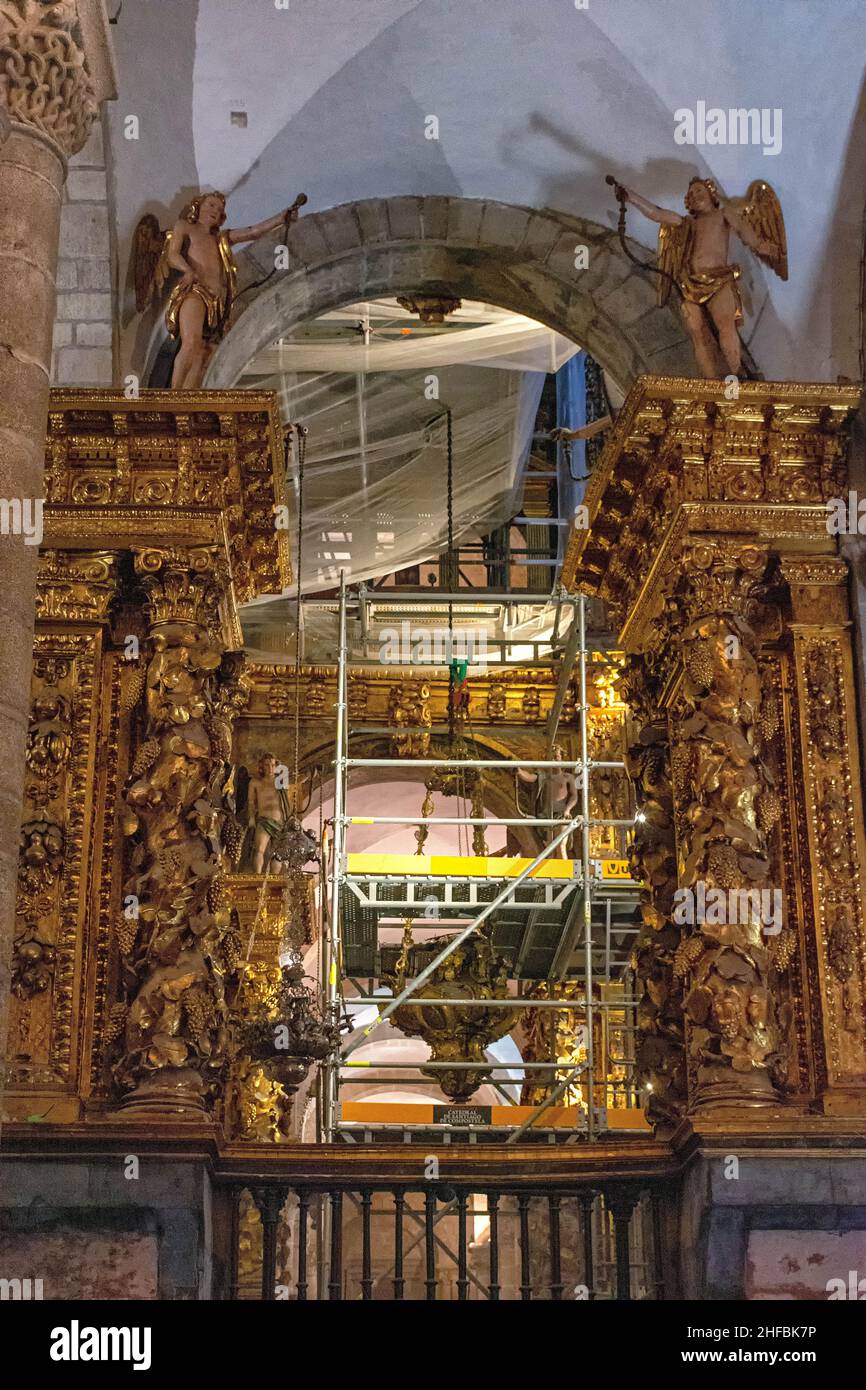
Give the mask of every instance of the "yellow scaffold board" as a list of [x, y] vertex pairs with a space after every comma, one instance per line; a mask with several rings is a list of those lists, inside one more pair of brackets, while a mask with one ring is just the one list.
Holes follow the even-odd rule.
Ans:
[[603, 881], [626, 881], [631, 882], [630, 866], [628, 860], [616, 859], [604, 859], [600, 861], [601, 872], [600, 876]]
[[[347, 870], [349, 874], [380, 876], [506, 878], [516, 877], [532, 863], [530, 858], [484, 857], [451, 855], [423, 856], [408, 854], [376, 854], [350, 853], [347, 857]], [[541, 862], [529, 877], [542, 879], [571, 880], [574, 876], [574, 860], [549, 859]]]
[[[528, 858], [457, 856], [422, 856], [407, 854], [374, 854], [350, 853], [347, 857], [348, 872], [352, 874], [378, 876], [447, 877], [509, 878], [518, 876], [531, 862]], [[536, 879], [571, 880], [575, 875], [575, 865], [578, 861], [557, 858], [543, 861], [529, 876]], [[598, 861], [601, 881], [631, 883], [629, 863], [623, 859], [603, 859]]]

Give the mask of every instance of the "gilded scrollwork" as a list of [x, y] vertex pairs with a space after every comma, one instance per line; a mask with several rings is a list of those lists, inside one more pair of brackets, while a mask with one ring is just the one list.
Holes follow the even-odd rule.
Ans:
[[81, 888], [86, 860], [86, 809], [94, 724], [93, 687], [95, 663], [95, 637], [87, 633], [63, 634], [40, 630], [35, 639], [30, 717], [26, 741], [25, 796], [20, 834], [15, 933], [11, 966], [12, 1013], [10, 1022], [16, 1044], [7, 1079], [12, 1091], [66, 1087], [74, 1077], [74, 1042], [80, 1018], [76, 996], [84, 907]]
[[841, 724], [839, 711], [837, 671], [830, 652], [826, 646], [815, 646], [810, 653], [806, 669], [806, 675], [811, 712], [812, 727], [818, 752], [825, 761], [838, 751], [841, 745]]
[[[282, 467], [277, 415], [271, 396], [245, 391], [190, 393], [190, 402], [181, 412], [171, 392], [152, 392], [147, 410], [117, 392], [60, 390], [54, 392], [49, 420], [46, 531], [48, 546], [88, 540], [95, 552], [103, 544], [106, 530], [132, 548], [152, 536], [154, 548], [162, 548], [168, 535], [185, 547], [223, 542], [232, 572], [232, 591], [226, 602], [245, 602], [261, 594], [280, 592], [292, 582], [287, 530], [276, 527], [275, 516], [285, 505], [285, 485]], [[82, 448], [82, 432], [86, 433], [87, 447]]]
[[399, 731], [405, 729], [409, 731], [395, 733], [392, 738], [392, 746], [397, 756], [409, 758], [421, 758], [429, 756], [430, 734], [426, 731], [432, 727], [432, 717], [429, 706], [430, 688], [426, 682], [419, 680], [403, 680], [391, 688], [389, 699], [389, 723]]
[[368, 693], [368, 684], [365, 678], [357, 673], [350, 671], [347, 683], [347, 698], [349, 719], [358, 721], [363, 719], [367, 716]]
[[40, 554], [37, 578], [36, 609], [37, 621], [59, 620], [63, 621], [100, 622], [105, 619], [116, 592], [117, 579], [115, 557], [109, 554], [93, 554], [79, 555], [74, 552], [43, 550]]
[[[483, 929], [452, 952], [417, 991], [412, 1000], [395, 1011], [394, 1023], [406, 1036], [422, 1038], [430, 1046], [432, 1059], [438, 1063], [470, 1061], [478, 1065], [472, 1069], [423, 1070], [453, 1102], [465, 1102], [491, 1075], [485, 1053], [492, 1043], [512, 1030], [520, 1010], [484, 1008], [485, 999], [507, 999], [508, 966], [491, 946], [489, 936]], [[408, 975], [418, 974], [418, 948], [413, 947], [409, 930], [393, 974], [383, 974], [383, 982], [391, 985], [396, 995], [403, 989]], [[473, 1007], [457, 1007], [437, 1000], [456, 997], [477, 1001]], [[448, 938], [437, 938], [424, 944], [425, 952], [438, 952]]]
[[62, 777], [70, 756], [72, 745], [72, 713], [69, 698], [51, 684], [37, 689], [33, 697], [25, 747], [25, 762], [28, 775], [27, 794], [34, 807], [45, 807], [60, 794]]
[[621, 636], [630, 650], [636, 647], [667, 583], [663, 556], [674, 554], [686, 531], [758, 537], [775, 544], [780, 538], [827, 540], [825, 503], [845, 486], [845, 447], [848, 423], [858, 401], [858, 387], [744, 383], [735, 402], [726, 400], [715, 383], [646, 377], [637, 382], [617, 417], [584, 499], [591, 525], [572, 530], [563, 567], [563, 583], [605, 597], [610, 612], [624, 625]]
[[818, 947], [827, 968], [828, 992], [826, 1014], [829, 1079], [839, 1085], [852, 1079], [861, 1070], [866, 1022], [864, 1018], [863, 931], [861, 872], [851, 771], [850, 734], [842, 644], [839, 634], [803, 634], [795, 652], [800, 661], [807, 700], [806, 723], [807, 822], [813, 838], [817, 885]]
[[[527, 729], [544, 723], [549, 717], [556, 693], [557, 679], [556, 671], [512, 667], [504, 674], [493, 669], [471, 676], [471, 717], [473, 728], [503, 724]], [[411, 702], [411, 693], [402, 687], [424, 685], [429, 691], [426, 701], [433, 726], [448, 724], [449, 686], [448, 673], [440, 668], [422, 668], [407, 684], [404, 668], [389, 665], [379, 669], [350, 670], [347, 685], [348, 708], [352, 722], [390, 723], [393, 710], [404, 700]], [[255, 718], [294, 716], [294, 679], [285, 665], [249, 664], [251, 688], [250, 714]], [[331, 720], [336, 704], [336, 667], [302, 665], [300, 715], [302, 723]], [[603, 671], [602, 662], [592, 662], [590, 702], [596, 708], [616, 710], [616, 667]], [[559, 722], [561, 727], [575, 725], [577, 691], [574, 680], [568, 685]]]
[[487, 704], [487, 716], [490, 721], [498, 722], [505, 718], [507, 705], [507, 686], [501, 681], [494, 681], [489, 685]]
[[[239, 1139], [251, 1142], [284, 1142], [290, 1135], [292, 1100], [279, 1082], [269, 1078], [263, 1066], [234, 1047], [225, 1093], [225, 1111], [228, 1128]], [[256, 960], [246, 962], [239, 971], [239, 984], [231, 1013], [233, 1025], [246, 1023], [275, 1010], [281, 981], [281, 973], [277, 959], [268, 961]]]

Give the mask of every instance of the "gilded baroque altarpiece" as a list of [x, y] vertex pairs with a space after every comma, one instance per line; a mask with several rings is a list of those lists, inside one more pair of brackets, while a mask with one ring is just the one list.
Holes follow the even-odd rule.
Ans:
[[[628, 768], [642, 815], [631, 851], [635, 875], [645, 883], [643, 930], [633, 960], [640, 986], [639, 1061], [651, 1118], [669, 1131], [695, 1110], [861, 1112], [866, 1098], [862, 810], [846, 568], [826, 525], [826, 500], [846, 494], [846, 424], [857, 402], [853, 388], [750, 383], [730, 402], [717, 383], [643, 377], [630, 394], [589, 487], [589, 528], [574, 532], [564, 568], [567, 584], [602, 598], [620, 631], [623, 668], [590, 674], [591, 726], [600, 758], [622, 756], [629, 706]], [[94, 1115], [229, 1112], [233, 1131], [252, 1140], [280, 1139], [280, 1098], [230, 1056], [226, 1030], [241, 978], [265, 1000], [273, 985], [279, 891], [271, 884], [263, 916], [256, 882], [233, 874], [223, 835], [233, 766], [276, 721], [292, 722], [295, 686], [289, 669], [245, 664], [237, 605], [290, 583], [287, 535], [274, 527], [274, 508], [284, 505], [282, 457], [273, 398], [248, 392], [147, 393], [137, 402], [109, 392], [53, 392], [47, 447], [46, 537], [41, 559], [13, 982], [12, 1059], [6, 1105], [12, 1116], [67, 1123]], [[354, 673], [349, 690], [350, 720], [389, 728], [391, 752], [424, 757], [448, 719], [441, 672]], [[554, 678], [532, 670], [483, 677], [473, 692], [471, 735], [489, 752], [541, 751]], [[769, 935], [760, 922], [681, 924], [673, 916], [674, 893], [699, 884], [782, 892], [782, 929]], [[334, 670], [304, 667], [302, 757], [307, 769], [330, 758]], [[507, 769], [490, 774], [489, 806], [512, 805], [513, 779]], [[577, 695], [570, 686], [560, 729], [572, 740]], [[631, 793], [615, 784], [604, 792], [620, 817]]]
[[196, 397], [150, 391], [140, 399], [95, 390], [53, 392], [49, 417], [44, 542], [40, 563], [12, 987], [11, 1058], [6, 1107], [11, 1116], [69, 1123], [125, 1097], [128, 1105], [194, 1111], [202, 1106], [226, 1072], [226, 1015], [242, 942], [227, 900], [220, 829], [231, 764], [231, 723], [248, 698], [237, 605], [261, 594], [282, 592], [291, 578], [286, 532], [274, 528], [274, 509], [285, 504], [277, 412], [272, 397], [246, 392], [212, 392]]
[[[638, 726], [628, 759], [641, 813], [632, 850], [634, 876], [644, 882], [644, 926], [634, 957], [641, 992], [638, 1057], [651, 1118], [670, 1132], [686, 1112], [750, 1108], [766, 1113], [786, 1105], [841, 1115], [862, 1113], [866, 1100], [866, 999], [863, 909], [864, 836], [847, 572], [828, 524], [827, 501], [847, 495], [846, 426], [859, 401], [857, 388], [770, 383], [744, 383], [733, 400], [719, 383], [644, 377], [631, 391], [587, 492], [588, 527], [572, 533], [565, 566], [565, 582], [605, 599], [627, 658], [627, 699]], [[728, 905], [756, 889], [755, 902], [782, 901], [779, 917], [727, 912], [724, 920], [687, 920], [685, 891], [724, 890]]]

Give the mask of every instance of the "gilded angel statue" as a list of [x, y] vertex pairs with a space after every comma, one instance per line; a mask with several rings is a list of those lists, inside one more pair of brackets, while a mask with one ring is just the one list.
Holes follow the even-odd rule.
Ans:
[[718, 377], [715, 334], [726, 371], [741, 376], [741, 345], [738, 328], [744, 317], [738, 285], [740, 267], [728, 259], [731, 231], [784, 281], [788, 278], [786, 235], [781, 206], [774, 190], [763, 180], [752, 181], [744, 198], [724, 199], [712, 179], [695, 177], [690, 182], [685, 197], [686, 216], [658, 206], [609, 178], [621, 203], [630, 202], [649, 219], [660, 224], [656, 268], [660, 273], [659, 304], [667, 303], [674, 283], [681, 293], [681, 310], [702, 376], [709, 378]]
[[232, 248], [239, 243], [257, 240], [284, 224], [286, 229], [297, 219], [300, 206], [308, 200], [302, 193], [290, 208], [264, 221], [248, 227], [224, 229], [227, 200], [222, 192], [199, 193], [183, 208], [171, 231], [163, 232], [155, 215], [148, 213], [141, 218], [134, 233], [132, 256], [137, 310], [144, 312], [155, 293], [161, 292], [174, 271], [177, 275], [169, 294], [164, 320], [170, 336], [181, 343], [174, 362], [171, 387], [193, 389], [201, 385], [210, 355], [228, 329], [236, 290], [237, 268]]

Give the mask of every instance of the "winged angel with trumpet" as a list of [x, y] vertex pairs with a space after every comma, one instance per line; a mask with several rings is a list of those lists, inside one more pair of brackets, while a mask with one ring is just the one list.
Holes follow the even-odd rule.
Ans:
[[772, 187], [761, 179], [752, 182], [744, 198], [724, 199], [711, 178], [692, 178], [685, 196], [686, 216], [658, 206], [617, 182], [614, 189], [620, 202], [630, 202], [649, 219], [660, 224], [656, 268], [659, 275], [659, 304], [668, 302], [672, 285], [677, 285], [681, 298], [681, 309], [701, 374], [709, 379], [717, 376], [715, 333], [726, 370], [737, 376], [741, 375], [742, 354], [739, 330], [743, 317], [739, 288], [740, 266], [729, 262], [729, 244], [731, 231], [784, 281], [788, 278], [786, 235], [781, 205]]
[[218, 191], [196, 195], [183, 209], [171, 230], [163, 233], [154, 214], [144, 214], [135, 230], [132, 255], [137, 309], [143, 313], [155, 293], [161, 292], [173, 271], [179, 274], [170, 291], [165, 316], [168, 334], [181, 343], [174, 362], [171, 383], [172, 388], [196, 388], [201, 385], [210, 354], [227, 331], [236, 292], [237, 268], [232, 248], [239, 243], [257, 240], [284, 224], [286, 228], [297, 219], [299, 207], [308, 200], [302, 193], [291, 207], [271, 218], [249, 227], [224, 229], [226, 196]]

